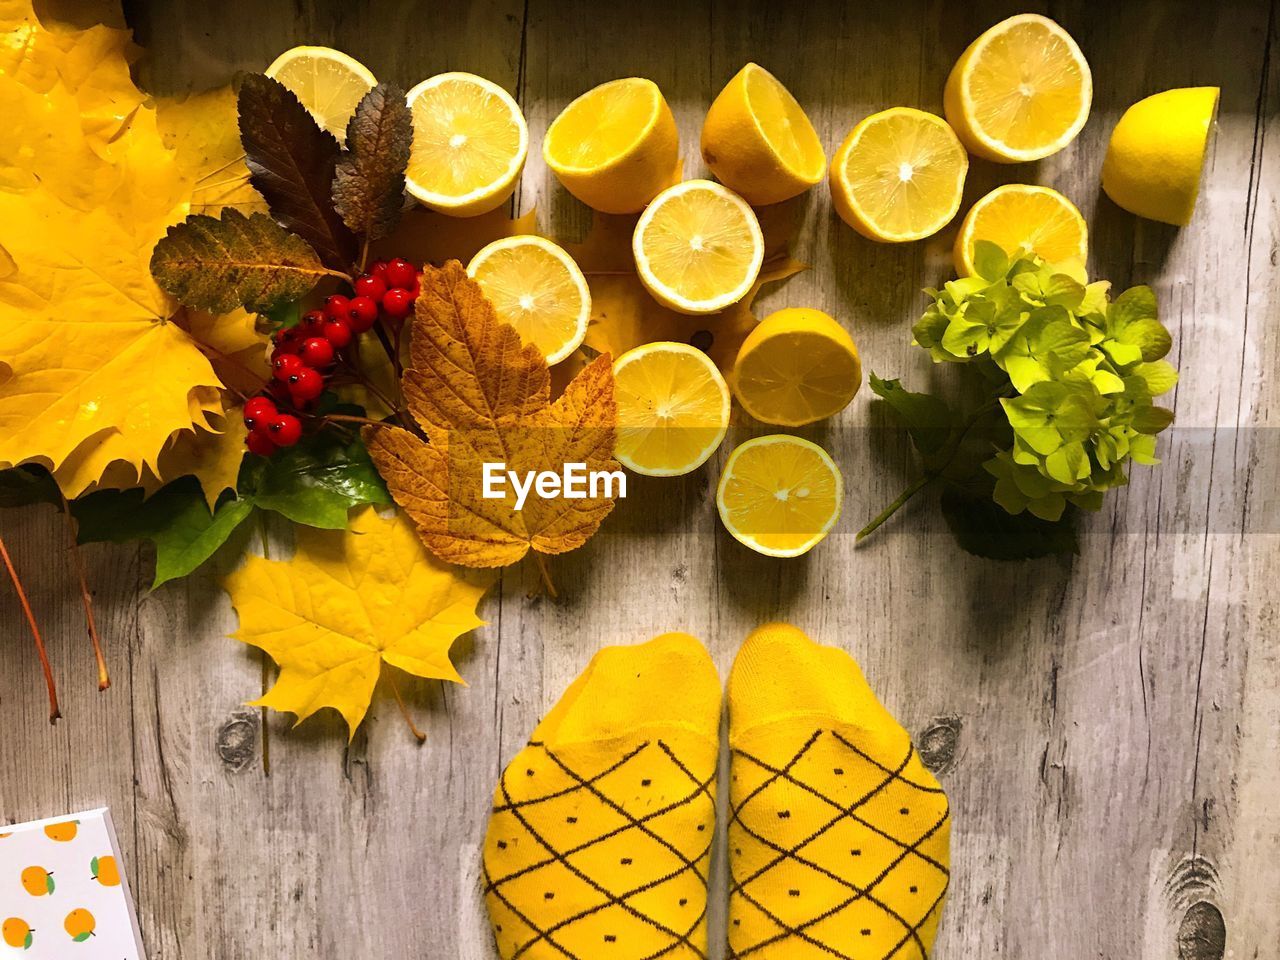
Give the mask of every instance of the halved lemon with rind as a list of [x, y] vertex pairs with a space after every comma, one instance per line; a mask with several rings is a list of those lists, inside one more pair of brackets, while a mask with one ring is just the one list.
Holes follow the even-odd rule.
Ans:
[[1083, 267], [1087, 259], [1088, 239], [1087, 224], [1075, 205], [1058, 191], [1038, 185], [1007, 184], [998, 187], [978, 200], [966, 215], [956, 239], [954, 251], [955, 268], [960, 276], [968, 276], [977, 273], [973, 258], [976, 241], [986, 240], [996, 244], [1011, 256], [1021, 248], [1033, 252], [1050, 263], [1077, 262]]
[[633, 251], [639, 276], [650, 293], [665, 306], [688, 315], [720, 312], [745, 297], [757, 280], [763, 262], [764, 240], [756, 214], [743, 198], [722, 185], [708, 180], [689, 180], [674, 186], [657, 195], [640, 217], [633, 235]]
[[861, 386], [861, 365], [858, 351], [848, 332], [831, 316], [812, 308], [786, 308], [769, 315], [750, 332], [739, 350], [732, 373], [733, 392], [747, 413], [761, 422], [793, 427], [809, 424], [838, 413], [848, 405]]
[[406, 188], [423, 205], [447, 214], [464, 217], [477, 216], [495, 209], [512, 194], [528, 153], [528, 129], [519, 106], [505, 90], [490, 81], [466, 72], [443, 73], [417, 84], [406, 96], [413, 116], [413, 144], [406, 175]]
[[561, 247], [541, 237], [530, 235], [518, 235], [493, 241], [478, 252], [467, 267], [467, 274], [475, 279], [494, 307], [499, 318], [515, 327], [524, 342], [535, 344], [551, 366], [564, 360], [580, 346], [587, 331], [591, 310], [591, 298], [586, 280], [577, 264]]
[[266, 76], [276, 79], [297, 96], [321, 127], [335, 136], [341, 142], [345, 142], [346, 128], [360, 101], [377, 83], [373, 74], [361, 63], [343, 52], [324, 46], [299, 46], [284, 52], [265, 71]]
[[825, 538], [840, 517], [843, 495], [843, 480], [839, 469], [826, 451], [808, 440], [783, 433], [750, 439], [733, 450], [726, 463], [717, 489], [717, 506], [722, 521], [732, 536], [756, 552], [774, 557], [794, 557], [806, 553]]
[[703, 126], [701, 140], [702, 157], [718, 179], [755, 206], [772, 204], [794, 197], [821, 181], [826, 168], [826, 158], [818, 134], [798, 101], [776, 77], [758, 64], [748, 63], [722, 90], [710, 107]]
[[969, 157], [951, 127], [939, 116], [913, 108], [895, 107], [870, 116], [855, 125], [833, 158], [829, 182], [836, 211], [845, 222], [869, 239], [885, 242], [908, 242], [931, 236], [952, 220], [960, 207]]
[[730, 413], [730, 393], [722, 374], [706, 354], [689, 344], [659, 341], [637, 347], [621, 355], [614, 364], [615, 393], [618, 412], [618, 433], [615, 455], [620, 462], [637, 473], [652, 476], [674, 476], [686, 474], [702, 465], [719, 447], [727, 431]]
[[551, 124], [542, 145], [545, 162], [569, 192], [594, 209], [613, 214], [639, 213], [651, 199], [678, 179], [679, 167], [678, 133], [674, 117], [658, 86], [650, 80], [632, 77], [613, 80], [589, 90], [570, 103]]
[[1061, 150], [1081, 131], [1089, 115], [1093, 92], [1091, 71], [1077, 43], [1057, 22], [1037, 14], [1021, 14], [1000, 22], [980, 35], [959, 58], [947, 79], [944, 96], [945, 115], [967, 148], [975, 155], [997, 162], [1023, 162], [1041, 159]]

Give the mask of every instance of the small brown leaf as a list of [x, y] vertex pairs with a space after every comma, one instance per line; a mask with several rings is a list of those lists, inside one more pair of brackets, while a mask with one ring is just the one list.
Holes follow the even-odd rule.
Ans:
[[241, 306], [253, 312], [267, 312], [279, 303], [298, 299], [310, 291], [321, 278], [332, 273], [321, 265], [314, 251], [303, 240], [282, 228], [266, 214], [256, 213], [248, 218], [233, 208], [225, 208], [220, 219], [199, 214], [169, 228], [165, 237], [154, 246], [150, 269], [160, 287], [187, 306], [222, 314]]
[[256, 73], [244, 76], [238, 97], [239, 127], [252, 185], [262, 194], [274, 219], [309, 243], [325, 264], [336, 270], [349, 271], [356, 256], [356, 240], [333, 206], [332, 189], [340, 147], [333, 136], [321, 128], [294, 94], [276, 80]]
[[347, 226], [357, 234], [373, 241], [384, 237], [395, 228], [404, 205], [404, 173], [408, 163], [412, 138], [412, 119], [403, 90], [391, 84], [378, 84], [363, 97], [347, 126], [346, 139], [348, 146], [339, 159], [332, 191], [335, 206]]

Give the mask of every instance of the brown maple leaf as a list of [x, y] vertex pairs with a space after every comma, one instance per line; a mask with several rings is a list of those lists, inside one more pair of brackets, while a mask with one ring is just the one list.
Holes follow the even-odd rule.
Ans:
[[364, 435], [369, 451], [397, 503], [411, 516], [425, 545], [444, 561], [479, 567], [505, 566], [520, 560], [530, 549], [547, 554], [564, 553], [584, 544], [612, 508], [614, 488], [601, 482], [580, 499], [529, 493], [520, 510], [510, 482], [501, 485], [501, 497], [485, 498], [484, 464], [500, 464], [520, 478], [543, 471], [563, 474], [566, 463], [584, 464], [586, 471], [622, 474], [613, 456], [616, 416], [611, 358], [606, 354], [591, 362], [552, 403], [547, 362], [533, 345], [522, 345], [516, 329], [498, 319], [491, 305], [457, 260], [450, 260], [443, 268], [425, 267], [411, 330], [409, 361], [402, 383], [409, 411], [426, 436], [425, 442], [412, 432], [393, 426], [365, 427]]

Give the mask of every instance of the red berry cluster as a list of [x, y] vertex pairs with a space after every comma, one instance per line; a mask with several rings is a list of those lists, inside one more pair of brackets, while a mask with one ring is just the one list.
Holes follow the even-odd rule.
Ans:
[[419, 272], [410, 261], [399, 258], [388, 261], [376, 261], [355, 281], [352, 297], [337, 294], [327, 297], [321, 310], [307, 312], [296, 326], [280, 330], [273, 337], [274, 349], [270, 359], [274, 381], [261, 395], [246, 401], [243, 418], [248, 428], [247, 447], [253, 453], [269, 457], [277, 448], [295, 445], [302, 436], [302, 422], [292, 413], [280, 411], [283, 404], [300, 411], [321, 395], [339, 352], [351, 344], [353, 338], [372, 328], [380, 315], [398, 323], [410, 314], [419, 292]]

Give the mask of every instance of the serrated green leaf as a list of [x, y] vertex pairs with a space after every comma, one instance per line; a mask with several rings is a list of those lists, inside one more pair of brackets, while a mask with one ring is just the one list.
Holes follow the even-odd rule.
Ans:
[[303, 240], [285, 230], [264, 213], [255, 213], [248, 217], [231, 207], [223, 209], [220, 218], [203, 215], [192, 216], [170, 228], [154, 249], [150, 265], [153, 276], [163, 289], [186, 306], [223, 314], [241, 306], [252, 312], [265, 313], [304, 296], [329, 272], [322, 266], [314, 250]]
[[930, 394], [916, 393], [905, 390], [897, 379], [883, 380], [871, 372], [869, 380], [872, 391], [889, 405], [903, 422], [907, 429], [913, 444], [921, 454], [927, 456], [937, 453], [946, 445], [954, 428], [954, 417], [950, 408], [943, 400]]
[[994, 282], [1004, 278], [1009, 269], [1010, 263], [1009, 258], [1004, 250], [995, 243], [985, 240], [976, 240], [974, 248], [973, 260], [977, 275], [989, 281]]

